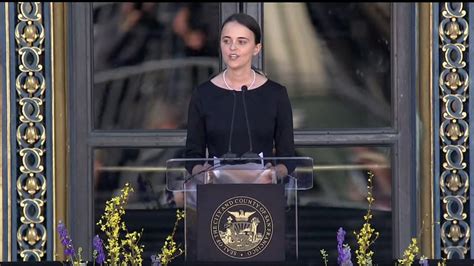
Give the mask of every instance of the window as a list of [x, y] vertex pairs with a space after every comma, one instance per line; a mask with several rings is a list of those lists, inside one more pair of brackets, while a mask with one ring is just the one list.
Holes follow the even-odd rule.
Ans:
[[[383, 237], [379, 241], [386, 251], [379, 256], [388, 256], [403, 249], [399, 244], [410, 238], [413, 213], [410, 196], [414, 178], [414, 108], [411, 102], [414, 92], [413, 51], [407, 48], [414, 46], [414, 4], [370, 3], [152, 3], [72, 3], [70, 11], [72, 44], [71, 59], [74, 63], [71, 68], [70, 109], [71, 133], [71, 198], [72, 219], [78, 220], [71, 229], [74, 240], [88, 252], [92, 245], [88, 241], [97, 231], [93, 228], [102, 203], [128, 179], [145, 188], [136, 200], [127, 219], [143, 219], [150, 209], [159, 210], [154, 218], [169, 222], [146, 241], [157, 243], [171, 230], [174, 216], [172, 201], [163, 190], [163, 161], [181, 156], [186, 137], [187, 105], [193, 87], [219, 72], [219, 56], [212, 47], [217, 25], [229, 15], [240, 10], [257, 16], [264, 33], [263, 54], [257, 61], [270, 78], [287, 86], [294, 111], [295, 141], [299, 155], [313, 157], [315, 162], [315, 188], [300, 194], [301, 214], [305, 221], [319, 221], [322, 210], [333, 210], [332, 216], [336, 221], [341, 213], [358, 217], [360, 224], [366, 206], [363, 195], [366, 169], [375, 172], [376, 212]], [[322, 230], [301, 234], [301, 258], [312, 260], [320, 237], [335, 238], [337, 228], [329, 228], [320, 223], [309, 224], [301, 223], [300, 227], [315, 226]], [[144, 258], [157, 251], [157, 246], [149, 245], [145, 251]], [[183, 31], [183, 21], [193, 22], [195, 26]], [[209, 46], [198, 53], [195, 49], [199, 43]], [[210, 35], [195, 33], [191, 30], [203, 29]], [[79, 224], [90, 224], [86, 229]], [[392, 194], [396, 186], [398, 194]]]

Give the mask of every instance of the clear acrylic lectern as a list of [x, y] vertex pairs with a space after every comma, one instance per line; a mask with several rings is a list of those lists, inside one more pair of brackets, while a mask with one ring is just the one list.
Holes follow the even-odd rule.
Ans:
[[[173, 192], [176, 197], [184, 199], [185, 221], [185, 261], [225, 261], [230, 260], [243, 261], [247, 260], [252, 261], [282, 260], [293, 261], [298, 259], [298, 191], [311, 189], [313, 185], [313, 159], [309, 157], [268, 157], [264, 158], [238, 158], [172, 159], [167, 161], [166, 177], [167, 189]], [[284, 251], [280, 256], [274, 256], [270, 259], [264, 257], [265, 252], [271, 254], [272, 243], [277, 241], [276, 246], [282, 247]], [[273, 216], [269, 214], [273, 204], [281, 201], [282, 216], [276, 210]], [[205, 253], [213, 248], [218, 249], [216, 257]], [[234, 192], [233, 197], [220, 194]], [[210, 242], [202, 242], [207, 238]]]

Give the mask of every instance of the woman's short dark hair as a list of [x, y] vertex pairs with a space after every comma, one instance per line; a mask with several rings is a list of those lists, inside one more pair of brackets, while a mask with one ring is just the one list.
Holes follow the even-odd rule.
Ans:
[[221, 33], [223, 28], [227, 23], [232, 22], [236, 22], [246, 27], [254, 33], [255, 39], [255, 44], [257, 44], [261, 43], [261, 30], [259, 25], [255, 19], [251, 16], [247, 14], [243, 13], [235, 13], [228, 17], [223, 23], [221, 27]]

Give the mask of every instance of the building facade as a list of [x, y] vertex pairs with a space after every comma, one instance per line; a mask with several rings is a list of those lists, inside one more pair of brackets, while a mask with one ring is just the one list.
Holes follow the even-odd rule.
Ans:
[[[178, 199], [167, 191], [165, 178], [166, 160], [181, 157], [186, 138], [187, 105], [192, 88], [224, 69], [218, 50], [220, 24], [232, 13], [243, 12], [254, 16], [262, 27], [263, 49], [253, 64], [287, 87], [292, 105], [297, 154], [314, 158], [314, 188], [300, 195], [301, 216], [315, 223], [306, 225], [300, 236], [300, 258], [310, 261], [320, 248], [332, 249], [338, 226], [324, 221], [329, 212], [349, 231], [357, 230], [358, 224], [344, 224], [354, 218], [352, 211], [365, 211], [366, 171], [374, 172], [375, 215], [390, 225], [380, 225], [381, 236], [375, 251], [385, 257], [401, 257], [413, 237], [419, 239], [422, 254], [430, 258], [473, 258], [470, 237], [471, 214], [470, 189], [470, 114], [470, 42], [471, 4], [459, 3], [262, 3], [252, 2], [188, 4], [182, 3], [95, 3], [7, 2], [0, 5], [2, 116], [1, 128], [2, 148], [0, 199], [1, 206], [0, 261], [41, 261], [65, 258], [56, 228], [60, 220], [66, 224], [76, 246], [82, 246], [85, 254], [92, 254], [92, 238], [99, 233], [96, 224], [107, 200], [128, 182], [138, 190], [130, 202], [128, 222], [152, 236], [146, 254], [152, 254], [162, 243], [159, 223], [169, 223], [169, 211], [180, 207]], [[334, 230], [334, 236], [323, 235], [323, 230]], [[143, 217], [153, 217], [153, 223], [143, 223]]]

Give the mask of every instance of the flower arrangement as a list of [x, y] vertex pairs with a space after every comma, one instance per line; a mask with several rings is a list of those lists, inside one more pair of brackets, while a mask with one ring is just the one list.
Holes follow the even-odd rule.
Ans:
[[160, 253], [151, 257], [153, 265], [160, 264], [164, 266], [168, 265], [172, 260], [179, 256], [184, 252], [179, 245], [177, 246], [174, 238], [179, 222], [184, 219], [185, 215], [184, 211], [177, 209], [176, 212], [176, 220], [171, 234], [167, 236], [167, 237], [163, 246]]
[[[368, 173], [367, 186], [368, 190], [367, 195], [368, 206], [366, 215], [364, 215], [364, 223], [359, 232], [353, 232], [357, 240], [358, 248], [355, 252], [357, 259], [358, 266], [365, 266], [373, 264], [372, 256], [374, 255], [374, 251], [370, 250], [370, 246], [378, 239], [379, 233], [372, 226], [370, 222], [373, 217], [371, 211], [372, 205], [375, 200], [372, 193], [373, 187], [373, 180], [374, 174], [369, 171]], [[351, 255], [351, 250], [349, 245], [344, 243], [346, 233], [341, 226], [337, 232], [338, 265], [345, 266], [352, 266]], [[404, 252], [403, 258], [398, 260], [399, 265], [412, 265], [419, 251], [416, 238], [412, 238], [411, 243]], [[428, 266], [428, 261], [426, 257], [421, 256], [419, 262], [420, 265], [424, 266]], [[320, 250], [325, 266], [328, 263], [326, 250]], [[443, 259], [443, 263], [447, 260]]]
[[367, 213], [364, 217], [365, 222], [359, 232], [354, 232], [357, 240], [358, 245], [358, 250], [355, 251], [357, 259], [358, 265], [372, 265], [372, 257], [374, 252], [369, 249], [370, 247], [375, 241], [379, 237], [379, 233], [372, 227], [370, 221], [372, 218], [371, 208], [373, 203], [375, 200], [372, 194], [373, 185], [372, 182], [374, 175], [372, 172], [368, 172], [368, 184], [367, 186], [368, 190], [366, 198], [369, 204], [367, 209]]
[[[107, 243], [105, 247], [108, 252], [108, 258], [103, 249], [104, 245], [98, 234], [94, 237], [93, 241], [94, 253], [93, 251], [94, 264], [107, 265], [141, 265], [143, 261], [142, 256], [144, 246], [139, 244], [143, 232], [129, 232], [121, 218], [125, 213], [125, 207], [128, 201], [129, 194], [134, 191], [127, 182], [119, 195], [106, 202], [105, 212], [97, 224], [107, 237]], [[355, 252], [358, 265], [372, 265], [373, 262], [372, 257], [375, 252], [370, 250], [370, 246], [378, 239], [379, 233], [372, 226], [370, 222], [372, 218], [371, 208], [375, 200], [372, 195], [373, 186], [372, 182], [374, 175], [368, 171], [368, 190], [366, 199], [369, 203], [362, 227], [359, 232], [353, 232], [357, 240], [358, 248]], [[180, 221], [184, 219], [185, 213], [177, 208], [176, 213], [176, 220], [171, 234], [166, 239], [160, 253], [152, 256], [152, 261], [153, 265], [161, 265], [166, 266], [173, 260], [184, 253], [183, 249], [175, 242], [174, 237]], [[72, 263], [72, 265], [79, 265], [83, 262], [81, 253], [83, 248], [79, 247], [76, 253], [71, 239], [65, 225], [60, 220], [57, 227], [61, 243], [64, 247], [64, 253], [66, 257], [66, 261]], [[337, 239], [338, 265], [347, 266], [352, 266], [350, 246], [344, 242], [346, 233], [341, 226], [337, 232]], [[398, 260], [399, 265], [412, 265], [419, 251], [416, 238], [412, 238], [410, 244], [404, 252], [403, 258]], [[324, 265], [328, 265], [328, 253], [322, 248], [320, 252], [323, 259]], [[427, 257], [421, 256], [419, 262], [420, 265], [427, 266], [428, 262]], [[437, 265], [446, 265], [446, 258], [443, 258], [442, 262]], [[124, 239], [120, 238], [124, 235]]]
[[82, 249], [80, 246], [78, 249], [78, 253], [76, 254], [72, 241], [72, 240], [69, 235], [66, 227], [64, 223], [60, 220], [57, 227], [60, 240], [64, 248], [64, 253], [66, 257], [66, 262], [70, 262], [74, 265], [78, 265], [82, 262], [83, 262], [81, 257]]
[[424, 266], [428, 266], [428, 261], [426, 257], [425, 256], [421, 256], [419, 262], [420, 265]]
[[[93, 239], [93, 265], [97, 264], [101, 265], [105, 264], [114, 265], [142, 265], [142, 255], [144, 246], [138, 244], [143, 232], [135, 232], [129, 233], [124, 222], [121, 219], [125, 212], [125, 207], [127, 203], [129, 194], [133, 192], [133, 188], [127, 183], [121, 191], [120, 195], [106, 202], [105, 212], [97, 224], [98, 224], [107, 237], [107, 244], [105, 247], [108, 252], [108, 257], [106, 261], [106, 254], [103, 249], [104, 245], [102, 239], [97, 234]], [[72, 241], [68, 234], [66, 227], [60, 220], [57, 227], [61, 242], [64, 247], [64, 253], [66, 257], [66, 261], [70, 262], [74, 265], [78, 265], [83, 262], [81, 253], [83, 249], [79, 246], [77, 256]], [[126, 234], [124, 239], [120, 239], [122, 234]]]
[[93, 245], [94, 249], [93, 254], [94, 262], [94, 266], [96, 262], [101, 265], [105, 262], [105, 254], [103, 248], [103, 242], [98, 235], [96, 235], [93, 240]]
[[320, 252], [323, 259], [324, 265], [327, 266], [328, 262], [328, 258], [327, 260], [328, 255], [326, 251], [327, 250], [321, 249]]
[[351, 259], [351, 250], [349, 245], [344, 243], [345, 236], [346, 232], [344, 231], [342, 227], [340, 227], [337, 233], [337, 241], [338, 261], [338, 265], [347, 266], [351, 266], [353, 265]]
[[404, 254], [403, 258], [398, 260], [398, 262], [402, 265], [412, 265], [412, 264], [414, 261], [416, 255], [418, 254], [419, 250], [416, 238], [412, 238], [411, 241], [411, 243], [404, 252]]
[[[125, 213], [125, 206], [127, 205], [129, 194], [134, 191], [127, 182], [119, 195], [106, 202], [105, 212], [97, 224], [107, 237], [107, 243], [105, 247], [108, 253], [107, 263], [111, 265], [120, 265], [124, 264], [129, 265], [142, 265], [142, 255], [144, 246], [138, 244], [142, 235], [142, 232], [128, 232], [125, 224], [122, 220], [122, 217]], [[122, 234], [125, 234], [125, 238], [121, 239]]]

